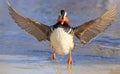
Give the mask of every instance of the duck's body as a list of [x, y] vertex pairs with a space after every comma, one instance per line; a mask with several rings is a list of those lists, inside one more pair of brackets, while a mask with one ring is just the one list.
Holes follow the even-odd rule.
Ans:
[[59, 28], [55, 29], [51, 34], [50, 39], [50, 44], [52, 48], [57, 52], [55, 53], [58, 53], [62, 55], [66, 55], [70, 53], [69, 52], [74, 48], [74, 43], [73, 36], [72, 35], [65, 32], [63, 28]]
[[68, 26], [60, 25], [62, 24], [58, 23], [52, 27], [52, 32], [50, 36], [50, 44], [52, 48], [53, 48], [55, 52], [61, 54], [61, 55], [65, 55], [69, 54], [70, 50], [71, 52], [74, 47], [74, 36], [72, 32], [72, 28], [71, 28]]
[[57, 20], [57, 23], [55, 25], [49, 26], [43, 24], [39, 22], [33, 20], [29, 18], [23, 16], [16, 12], [15, 9], [14, 10], [8, 1], [9, 11], [9, 12], [12, 17], [19, 26], [26, 31], [35, 37], [40, 41], [46, 41], [46, 40], [50, 41], [50, 44], [53, 49], [53, 53], [54, 51], [52, 58], [54, 60], [56, 60], [56, 53], [58, 53], [62, 55], [66, 55], [69, 54], [68, 63], [68, 64], [72, 64], [72, 51], [74, 47], [75, 43], [74, 42], [74, 36], [76, 36], [79, 40], [80, 38], [81, 43], [83, 44], [87, 44], [91, 39], [95, 37], [100, 33], [104, 31], [113, 21], [115, 17], [117, 11], [116, 7], [117, 9], [116, 5], [115, 5], [104, 14], [96, 19], [92, 20], [81, 25], [73, 28], [71, 28], [70, 23], [70, 21], [67, 15], [66, 11], [62, 10], [61, 9], [61, 14], [59, 16]]

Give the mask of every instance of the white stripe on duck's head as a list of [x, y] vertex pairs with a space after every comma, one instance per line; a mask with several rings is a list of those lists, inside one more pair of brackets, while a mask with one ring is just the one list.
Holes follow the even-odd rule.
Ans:
[[63, 20], [66, 15], [67, 17], [67, 12], [65, 10], [61, 10], [60, 12], [61, 14], [60, 15], [62, 18]]
[[61, 24], [64, 24], [65, 20], [66, 15], [67, 17], [67, 12], [65, 10], [61, 10], [60, 13], [61, 20], [60, 18], [61, 22]]

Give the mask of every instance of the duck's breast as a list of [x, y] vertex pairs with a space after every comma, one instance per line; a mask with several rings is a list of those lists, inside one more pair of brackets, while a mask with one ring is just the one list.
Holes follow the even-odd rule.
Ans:
[[65, 55], [69, 53], [71, 49], [72, 50], [74, 47], [74, 39], [73, 41], [74, 37], [73, 39], [74, 36], [68, 33], [62, 28], [59, 28], [59, 27], [55, 29], [54, 30], [51, 34], [50, 38], [50, 42], [53, 49], [58, 53], [62, 55]]

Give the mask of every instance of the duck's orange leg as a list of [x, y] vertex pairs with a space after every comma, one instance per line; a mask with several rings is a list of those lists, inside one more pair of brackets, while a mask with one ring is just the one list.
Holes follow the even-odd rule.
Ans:
[[56, 60], [57, 59], [56, 54], [56, 52], [54, 50], [52, 57], [53, 60]]
[[67, 62], [68, 64], [72, 64], [72, 51], [70, 51], [68, 61]]

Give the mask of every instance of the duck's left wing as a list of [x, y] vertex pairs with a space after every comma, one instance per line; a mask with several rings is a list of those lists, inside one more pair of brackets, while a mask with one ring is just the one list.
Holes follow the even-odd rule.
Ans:
[[9, 12], [12, 17], [19, 26], [30, 34], [37, 38], [39, 41], [48, 40], [49, 40], [49, 37], [50, 27], [39, 22], [33, 20], [29, 18], [23, 16], [16, 12], [14, 8], [13, 9], [9, 2], [7, 2], [8, 4]]
[[98, 18], [94, 20], [92, 20], [83, 24], [79, 26], [74, 28], [75, 36], [76, 34], [77, 38], [79, 38], [82, 44], [86, 44], [87, 43], [93, 38], [103, 31], [110, 25], [111, 25], [111, 24], [113, 21], [117, 12], [117, 6], [115, 3], [110, 9], [101, 16]]

